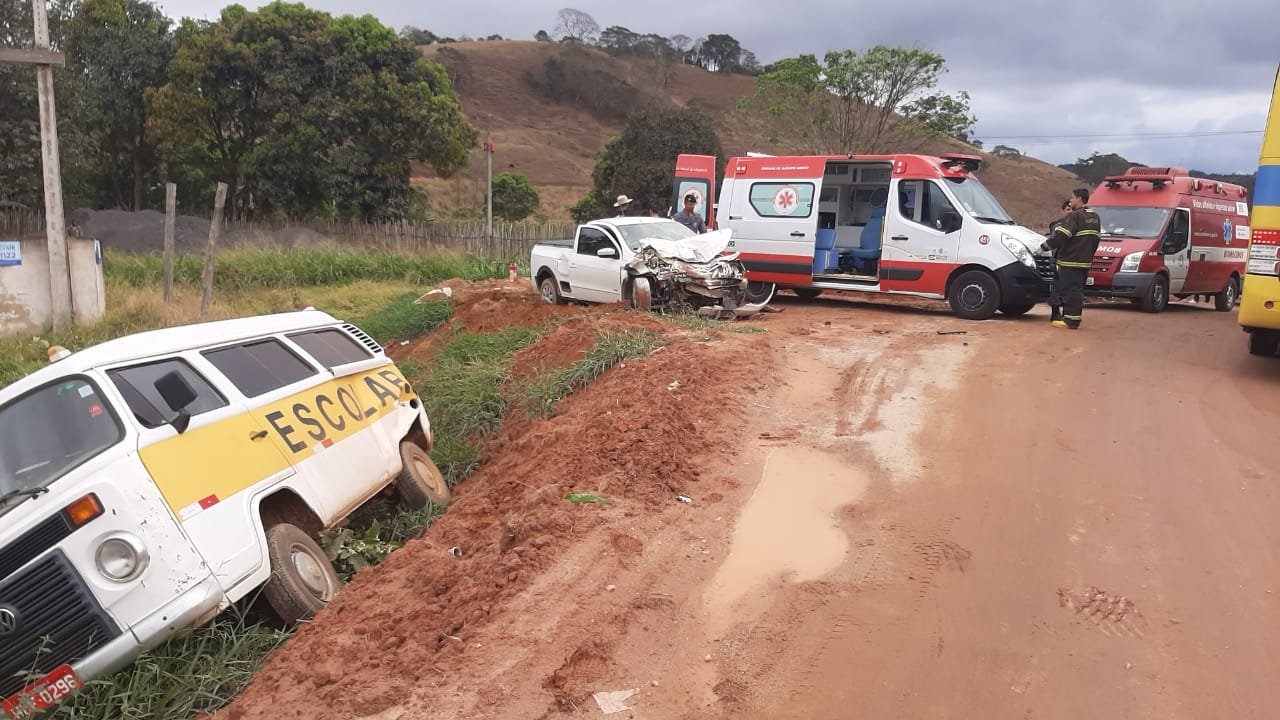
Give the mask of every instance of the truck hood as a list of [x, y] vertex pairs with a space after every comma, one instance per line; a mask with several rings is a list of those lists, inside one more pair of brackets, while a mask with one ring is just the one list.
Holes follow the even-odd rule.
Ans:
[[[1040, 247], [1046, 240], [1045, 236], [1021, 225], [992, 226], [987, 232], [992, 235], [998, 233], [1009, 236], [1021, 243], [1033, 254], [1038, 253]], [[998, 236], [993, 238], [998, 239]]]
[[1122, 257], [1135, 252], [1145, 252], [1151, 250], [1155, 241], [1153, 239], [1141, 238], [1101, 237], [1095, 253], [1095, 257]]
[[676, 259], [690, 263], [706, 263], [720, 255], [727, 248], [732, 237], [732, 229], [721, 229], [678, 241], [654, 238], [640, 240], [641, 249], [650, 247], [661, 256]]

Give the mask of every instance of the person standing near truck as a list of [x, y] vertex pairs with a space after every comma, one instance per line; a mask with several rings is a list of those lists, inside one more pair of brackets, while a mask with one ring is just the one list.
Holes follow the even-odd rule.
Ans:
[[1074, 190], [1069, 201], [1072, 210], [1042, 245], [1042, 249], [1055, 252], [1057, 281], [1054, 285], [1062, 304], [1062, 318], [1051, 323], [1054, 327], [1076, 329], [1081, 325], [1084, 299], [1084, 288], [1100, 236], [1100, 221], [1096, 213], [1087, 206], [1090, 195], [1089, 189], [1079, 188]]
[[691, 193], [686, 195], [683, 200], [683, 208], [680, 212], [675, 214], [672, 219], [687, 227], [691, 230], [699, 234], [707, 232], [707, 228], [702, 217], [695, 212], [697, 201], [697, 196]]
[[[1054, 277], [1050, 284], [1050, 292], [1048, 302], [1051, 309], [1051, 322], [1057, 322], [1062, 321], [1062, 300], [1060, 294], [1060, 287], [1055, 262]], [[1052, 237], [1056, 230], [1065, 220], [1072, 210], [1071, 200], [1064, 200], [1062, 204], [1059, 217], [1049, 223], [1048, 237]], [[1056, 252], [1054, 258], [1056, 262]]]

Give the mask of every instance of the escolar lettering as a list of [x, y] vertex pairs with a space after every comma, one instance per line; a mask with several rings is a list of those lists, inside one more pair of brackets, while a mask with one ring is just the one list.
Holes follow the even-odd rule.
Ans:
[[291, 453], [297, 454], [306, 449], [309, 445], [297, 436], [302, 430], [313, 442], [322, 443], [333, 433], [345, 433], [349, 427], [361, 425], [397, 400], [406, 386], [405, 380], [393, 370], [381, 370], [376, 376], [368, 375], [363, 378], [364, 384], [378, 405], [363, 408], [354, 383], [341, 386], [331, 392], [316, 393], [309, 401], [299, 400], [292, 403], [287, 414], [281, 410], [269, 411], [264, 417]]

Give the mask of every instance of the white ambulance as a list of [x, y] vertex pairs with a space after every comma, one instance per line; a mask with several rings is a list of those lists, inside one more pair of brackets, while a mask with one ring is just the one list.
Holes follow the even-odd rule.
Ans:
[[375, 341], [357, 328], [313, 309], [298, 312], [201, 324], [137, 334], [68, 354], [0, 392], [0, 698], [7, 717], [23, 717], [62, 700], [86, 680], [122, 667], [143, 650], [209, 618], [259, 587], [277, 614], [289, 623], [311, 616], [335, 596], [340, 582], [317, 540], [321, 532], [391, 485], [408, 506], [448, 502], [449, 488], [427, 454], [432, 444], [431, 428], [420, 398]]
[[730, 158], [718, 199], [715, 193], [715, 157], [680, 154], [676, 164], [674, 205], [691, 193], [709, 227], [730, 228], [751, 284], [751, 303], [769, 299], [778, 287], [793, 289], [800, 297], [815, 297], [824, 290], [903, 294], [947, 300], [956, 314], [967, 319], [988, 319], [998, 312], [1020, 316], [1046, 298], [1053, 269], [1049, 257], [1038, 252], [1043, 236], [1016, 223], [975, 176], [981, 158], [964, 155], [931, 156], [906, 154], [865, 156], [752, 156]]

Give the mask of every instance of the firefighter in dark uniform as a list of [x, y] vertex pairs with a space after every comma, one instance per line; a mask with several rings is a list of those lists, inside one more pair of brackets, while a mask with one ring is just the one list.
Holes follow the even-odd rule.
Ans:
[[[1060, 284], [1057, 277], [1056, 265], [1055, 263], [1054, 278], [1050, 285], [1049, 302], [1051, 310], [1051, 322], [1062, 321], [1062, 300], [1060, 294]], [[1064, 200], [1060, 209], [1060, 216], [1049, 223], [1048, 232], [1048, 237], [1052, 237], [1056, 229], [1073, 210], [1070, 200]]]
[[1052, 322], [1054, 327], [1077, 329], [1081, 323], [1084, 301], [1084, 288], [1089, 271], [1100, 237], [1100, 221], [1096, 213], [1087, 205], [1090, 194], [1086, 188], [1075, 189], [1069, 201], [1073, 209], [1055, 229], [1041, 248], [1053, 251], [1056, 259], [1057, 279], [1055, 290], [1062, 304], [1062, 317]]

